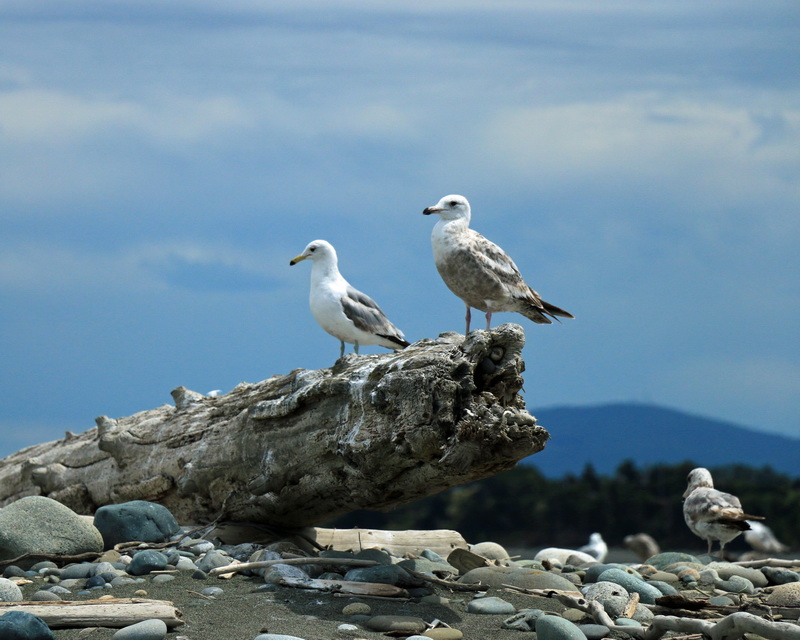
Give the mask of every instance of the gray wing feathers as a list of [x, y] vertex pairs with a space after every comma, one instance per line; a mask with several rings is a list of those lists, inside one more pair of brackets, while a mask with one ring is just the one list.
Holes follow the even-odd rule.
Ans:
[[403, 338], [404, 334], [392, 324], [374, 300], [367, 295], [348, 285], [345, 297], [341, 298], [342, 309], [348, 319], [350, 319], [357, 328], [365, 332], [384, 337], [400, 344], [408, 344]]

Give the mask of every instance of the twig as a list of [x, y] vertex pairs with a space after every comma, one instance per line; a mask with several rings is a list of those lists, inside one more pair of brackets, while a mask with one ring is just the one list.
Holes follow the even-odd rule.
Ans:
[[454, 591], [482, 591], [488, 589], [487, 585], [480, 583], [460, 583], [446, 580], [409, 569], [406, 567], [401, 567], [410, 575], [418, 579], [447, 588]]
[[755, 568], [770, 567], [778, 567], [782, 568], [793, 567], [800, 567], [800, 559], [787, 560], [785, 559], [767, 558], [769, 559], [733, 562], [731, 563], [743, 567]]
[[286, 558], [262, 561], [241, 563], [236, 563], [212, 569], [209, 573], [210, 576], [216, 576], [222, 574], [231, 574], [247, 570], [262, 568], [279, 564], [295, 565], [318, 564], [338, 566], [370, 567], [380, 564], [379, 562], [370, 560], [343, 558], [304, 558]]

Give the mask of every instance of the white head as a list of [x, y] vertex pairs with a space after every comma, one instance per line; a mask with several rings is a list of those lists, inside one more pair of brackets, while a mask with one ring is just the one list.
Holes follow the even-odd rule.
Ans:
[[683, 495], [684, 498], [688, 497], [691, 492], [700, 487], [713, 488], [713, 481], [710, 472], [704, 468], [695, 468], [687, 476], [688, 485], [687, 489]]
[[423, 210], [423, 215], [439, 214], [442, 220], [451, 220], [464, 219], [468, 225], [471, 217], [471, 212], [469, 203], [465, 197], [460, 195], [447, 195], [439, 200], [437, 204]]
[[295, 257], [290, 261], [290, 265], [294, 265], [303, 260], [310, 259], [315, 262], [319, 261], [324, 262], [329, 261], [336, 263], [337, 259], [337, 255], [333, 246], [329, 242], [319, 239], [313, 241], [308, 244], [302, 253]]

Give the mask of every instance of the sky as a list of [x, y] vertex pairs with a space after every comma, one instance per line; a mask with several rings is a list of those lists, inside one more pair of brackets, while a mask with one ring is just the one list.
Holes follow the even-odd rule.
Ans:
[[308, 309], [309, 262], [288, 266], [311, 239], [324, 238], [337, 247], [341, 272], [355, 286], [372, 296], [411, 342], [464, 328], [464, 305], [444, 286], [433, 265], [429, 236], [435, 220], [420, 213], [448, 193], [463, 194], [472, 204], [472, 227], [503, 247], [542, 297], [577, 316], [560, 324], [540, 327], [515, 314], [496, 314], [493, 323], [518, 322], [525, 327], [525, 398], [529, 409], [626, 401], [653, 403], [775, 433], [800, 435], [800, 5], [794, 1], [491, 1], [318, 2], [310, 0], [155, 1], [7, 0], [0, 7], [0, 456], [92, 427], [96, 416], [122, 417], [172, 402], [169, 391], [180, 385], [204, 393], [305, 368], [327, 368], [339, 357], [339, 342], [319, 329]]

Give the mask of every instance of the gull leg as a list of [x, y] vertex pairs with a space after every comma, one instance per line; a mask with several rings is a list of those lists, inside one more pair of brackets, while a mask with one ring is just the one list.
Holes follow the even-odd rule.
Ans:
[[490, 323], [492, 315], [492, 311], [487, 311], [486, 314], [486, 330], [489, 331], [490, 329]]
[[345, 346], [345, 345], [344, 341], [340, 341], [341, 346], [340, 351], [340, 358], [344, 356]]
[[467, 305], [466, 308], [466, 324], [465, 337], [468, 335], [470, 327], [471, 315], [471, 311], [469, 305]]
[[358, 341], [355, 341], [354, 344], [354, 350], [355, 354], [358, 354], [359, 352], [359, 345]]
[[707, 552], [709, 556], [710, 556], [712, 552], [713, 541], [710, 537], [708, 540], [708, 550]]

